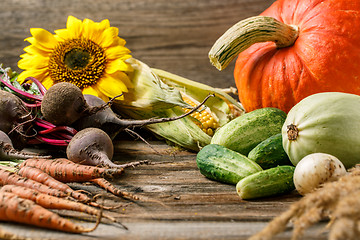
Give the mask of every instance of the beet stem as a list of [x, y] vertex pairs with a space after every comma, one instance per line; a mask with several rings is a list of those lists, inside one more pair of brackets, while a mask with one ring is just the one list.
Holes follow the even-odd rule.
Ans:
[[[42, 96], [38, 96], [33, 94], [28, 93], [19, 89], [15, 87], [11, 84], [7, 82], [2, 78], [4, 77], [0, 77], [0, 80], [4, 85], [12, 90], [17, 93], [27, 98], [35, 100], [40, 101], [42, 100]], [[4, 73], [3, 76], [5, 75]]]
[[67, 146], [69, 142], [69, 140], [64, 140], [52, 139], [41, 136], [36, 136], [36, 139], [40, 141], [39, 143], [46, 143], [51, 145], [60, 146]]
[[39, 126], [43, 127], [44, 128], [52, 128], [57, 126], [49, 122], [39, 118], [36, 118], [34, 122], [36, 124]]
[[44, 96], [45, 92], [46, 94], [47, 89], [45, 87], [40, 81], [33, 77], [28, 77], [24, 80], [26, 81], [29, 80], [35, 83], [39, 90], [42, 96]]
[[41, 106], [41, 103], [39, 102], [37, 102], [33, 104], [24, 102], [25, 106], [29, 108], [36, 108]]
[[39, 134], [47, 134], [55, 132], [62, 131], [70, 133], [71, 135], [75, 135], [77, 132], [76, 130], [70, 127], [66, 126], [57, 126], [55, 127], [49, 128], [45, 130], [39, 131]]

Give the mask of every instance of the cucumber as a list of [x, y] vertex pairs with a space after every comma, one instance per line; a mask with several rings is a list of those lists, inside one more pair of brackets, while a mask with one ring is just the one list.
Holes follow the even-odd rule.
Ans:
[[209, 144], [201, 149], [198, 153], [196, 157], [196, 162], [201, 174], [210, 179], [225, 183], [236, 185], [239, 181], [245, 177], [257, 172], [262, 171], [262, 169], [259, 165], [254, 162], [250, 160], [245, 156], [241, 154], [216, 144]]
[[281, 165], [293, 165], [290, 160], [288, 156], [283, 148], [282, 139], [282, 135], [283, 134], [279, 133], [266, 139], [260, 143], [254, 148], [249, 152], [248, 157], [250, 160], [254, 161], [260, 165], [263, 169], [267, 169]]
[[239, 196], [243, 199], [253, 199], [257, 198], [273, 196], [290, 192], [294, 190], [295, 188], [293, 181], [293, 176], [295, 168], [294, 166], [278, 166], [273, 168], [272, 168], [258, 172], [244, 178], [238, 182], [236, 186], [236, 190]]
[[211, 144], [216, 144], [221, 145], [247, 156], [250, 151], [257, 145], [264, 140], [276, 134], [281, 133], [281, 130], [286, 118], [286, 113], [280, 109], [274, 108], [262, 108], [242, 115], [232, 120], [217, 130], [211, 140]]

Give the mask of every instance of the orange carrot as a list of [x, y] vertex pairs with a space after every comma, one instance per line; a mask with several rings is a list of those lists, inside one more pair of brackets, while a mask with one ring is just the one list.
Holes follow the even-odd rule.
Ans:
[[74, 224], [70, 220], [60, 217], [59, 215], [44, 208], [30, 200], [21, 198], [16, 195], [12, 193], [4, 192], [0, 192], [0, 220], [27, 224], [40, 227], [62, 231], [66, 232], [77, 233], [90, 232], [96, 229], [101, 219], [101, 214], [100, 214], [96, 224], [93, 228], [84, 228], [83, 226]]
[[19, 167], [21, 168], [27, 166], [34, 167], [40, 169], [48, 174], [54, 178], [62, 182], [85, 182], [90, 180], [94, 178], [105, 177], [111, 177], [121, 175], [125, 169], [119, 168], [103, 168], [92, 166], [83, 165], [75, 163], [67, 159], [60, 158], [52, 160], [46, 159], [28, 159], [21, 163]]
[[128, 192], [122, 191], [114, 186], [114, 185], [110, 183], [110, 182], [103, 178], [97, 178], [95, 179], [89, 180], [106, 190], [112, 193], [117, 196], [129, 199], [135, 200], [139, 200], [139, 197], [136, 196]]
[[10, 184], [27, 187], [30, 188], [35, 189], [46, 194], [58, 197], [66, 197], [67, 195], [66, 193], [50, 187], [41, 183], [35, 181], [30, 179], [25, 178], [13, 172], [7, 170], [1, 169], [0, 170], [0, 184], [1, 186], [5, 185]]
[[73, 189], [66, 184], [55, 179], [46, 173], [41, 170], [37, 168], [26, 166], [21, 168], [16, 172], [21, 176], [27, 178], [46, 185], [52, 188], [57, 189], [68, 194], [72, 197], [82, 202], [90, 202], [93, 200], [86, 195], [78, 191], [73, 190]]
[[78, 191], [76, 191], [71, 188], [66, 184], [59, 181], [55, 179], [46, 173], [41, 170], [34, 167], [30, 167], [26, 166], [21, 168], [20, 168], [17, 173], [23, 177], [24, 177], [30, 180], [30, 179], [48, 186], [52, 188], [56, 189], [69, 195], [75, 199], [81, 201], [79, 202], [86, 203], [94, 207], [100, 207], [107, 210], [117, 208], [120, 206], [110, 207], [101, 205], [95, 202], [95, 199], [93, 199], [82, 193]]
[[[78, 202], [76, 202], [62, 198], [60, 198], [42, 193], [36, 190], [20, 186], [12, 185], [4, 185], [0, 190], [0, 192], [7, 192], [12, 193], [22, 198], [31, 200], [37, 204], [47, 209], [58, 209], [76, 211], [98, 216], [100, 214], [99, 210]], [[116, 219], [103, 213], [103, 217], [107, 218], [112, 221], [116, 223]]]

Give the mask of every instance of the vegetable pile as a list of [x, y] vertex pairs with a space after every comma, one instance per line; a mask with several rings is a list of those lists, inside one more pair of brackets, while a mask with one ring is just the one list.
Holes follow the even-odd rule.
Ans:
[[[359, 225], [358, 209], [360, 204], [358, 200], [359, 150], [359, 107], [360, 99], [359, 76], [360, 72], [358, 55], [354, 56], [354, 50], [360, 47], [360, 35], [354, 36], [353, 31], [354, 27], [359, 27], [360, 2], [328, 0], [330, 1], [306, 1], [277, 0], [259, 16], [244, 19], [227, 30], [214, 44], [209, 53], [210, 62], [219, 70], [226, 68], [231, 61], [237, 57], [234, 74], [240, 101], [247, 113], [231, 121], [214, 133], [211, 143], [218, 144], [242, 154], [241, 159], [247, 158], [258, 164], [264, 169], [246, 176], [239, 175], [236, 190], [242, 199], [248, 199], [273, 196], [295, 190], [304, 197], [283, 214], [275, 219], [262, 231], [250, 239], [269, 239], [286, 228], [288, 222], [294, 221], [293, 239], [297, 239], [306, 228], [321, 220], [330, 218], [330, 229], [329, 239], [358, 239]], [[243, 162], [236, 164], [233, 156], [224, 154], [220, 162], [215, 154], [208, 157], [207, 169], [200, 169], [205, 167], [202, 152], [210, 153], [209, 148], [204, 148], [199, 152], [198, 167], [205, 176], [212, 179], [233, 184], [233, 172], [241, 172]], [[277, 124], [270, 115], [261, 120], [260, 111], [273, 107], [284, 111], [285, 117], [279, 129], [273, 128]], [[269, 136], [274, 129], [278, 132]], [[251, 145], [258, 140], [258, 146]]]
[[[66, 183], [73, 182], [88, 182], [98, 185], [114, 195], [132, 200], [143, 200], [136, 196], [116, 188], [108, 179], [120, 176], [126, 168], [148, 163], [146, 161], [122, 164], [112, 162], [114, 152], [113, 141], [121, 132], [133, 132], [130, 128], [143, 126], [168, 142], [196, 152], [196, 162], [201, 174], [209, 179], [234, 186], [234, 191], [243, 201], [296, 192], [304, 197], [251, 239], [268, 239], [282, 231], [290, 220], [294, 221], [294, 240], [311, 224], [330, 217], [330, 239], [356, 239], [359, 232], [359, 211], [348, 206], [359, 205], [360, 145], [360, 95], [359, 80], [360, 70], [355, 49], [359, 46], [360, 36], [350, 31], [359, 24], [360, 3], [352, 1], [294, 1], [278, 0], [260, 16], [240, 21], [217, 40], [209, 53], [210, 60], [219, 70], [223, 69], [238, 55], [234, 74], [241, 104], [222, 91], [149, 66], [127, 54], [129, 50], [121, 48], [126, 53], [118, 67], [123, 68], [116, 84], [110, 84], [121, 90], [118, 96], [103, 89], [102, 81], [94, 80], [96, 87], [88, 86], [86, 81], [80, 82], [81, 88], [75, 85], [76, 81], [57, 81], [47, 90], [37, 78], [29, 77], [21, 80], [21, 86], [16, 80], [17, 74], [2, 68], [0, 96], [0, 156], [5, 160], [21, 159], [16, 167], [0, 168], [0, 198], [11, 205], [11, 210], [16, 213], [25, 205], [27, 210], [17, 218], [2, 209], [0, 220], [21, 222], [63, 231], [79, 233], [93, 231], [104, 218], [120, 223], [103, 212], [114, 207], [100, 205], [92, 195], [72, 190]], [[47, 209], [65, 209], [84, 212], [97, 217], [96, 225], [89, 230], [60, 217]], [[24, 152], [25, 146], [48, 145], [66, 149], [66, 156], [55, 158]], [[99, 57], [96, 63], [108, 71], [108, 75], [85, 75], [80, 79], [108, 76], [119, 70]], [[32, 40], [44, 34], [55, 42], [59, 39], [38, 29], [34, 31]], [[69, 75], [86, 68], [71, 61]], [[33, 57], [31, 52], [26, 52], [19, 66], [28, 67], [27, 61]], [[49, 221], [31, 221], [31, 215], [42, 214]], [[86, 24], [69, 16], [69, 26]], [[84, 53], [74, 48], [67, 57]], [[82, 93], [96, 91], [99, 97]], [[102, 26], [106, 29], [109, 24], [105, 21]], [[63, 224], [53, 224], [55, 219]], [[53, 54], [49, 60], [56, 61]], [[123, 42], [116, 39], [114, 43]]]
[[[304, 197], [286, 212], [272, 221], [267, 228], [251, 239], [268, 239], [284, 230], [287, 222], [294, 219], [294, 239], [300, 236], [304, 229], [319, 221], [330, 217], [331, 223], [330, 239], [342, 239], [344, 224], [358, 225], [358, 216], [342, 202], [349, 202], [359, 204], [356, 200], [357, 185], [360, 160], [357, 153], [358, 138], [357, 111], [360, 100], [360, 96], [346, 93], [328, 92], [311, 95], [298, 103], [286, 114], [279, 109], [267, 108], [262, 108], [246, 113], [224, 125], [215, 133], [211, 143], [199, 151], [197, 155], [197, 164], [201, 173], [209, 179], [229, 184], [236, 185], [236, 190], [241, 199], [248, 200], [289, 193], [295, 190]], [[347, 239], [356, 239], [358, 231], [354, 228], [346, 233]], [[273, 113], [278, 111], [281, 118], [274, 118]]]
[[[11, 72], [2, 69], [0, 97], [1, 105], [0, 134], [1, 160], [15, 161], [15, 166], [6, 166], [12, 162], [2, 162], [0, 169], [0, 193], [1, 199], [11, 205], [7, 212], [5, 204], [1, 204], [2, 211], [1, 220], [30, 224], [46, 228], [75, 233], [80, 233], [92, 231], [98, 226], [102, 218], [106, 218], [126, 229], [119, 221], [103, 212], [120, 206], [105, 206], [96, 202], [96, 197], [90, 193], [73, 190], [67, 183], [75, 182], [80, 183], [88, 182], [98, 186], [115, 195], [133, 201], [149, 201], [117, 188], [108, 180], [123, 175], [124, 169], [148, 163], [147, 160], [122, 164], [116, 164], [112, 162], [114, 150], [112, 139], [119, 133], [129, 128], [158, 123], [164, 123], [182, 119], [199, 110], [212, 95], [206, 96], [202, 102], [180, 115], [162, 118], [153, 118], [141, 120], [122, 119], [109, 108], [115, 99], [106, 102], [95, 96], [84, 96], [79, 88], [73, 84], [64, 82], [56, 84], [47, 90], [41, 83], [34, 78], [29, 78], [25, 84], [19, 85], [11, 77]], [[49, 209], [63, 209], [84, 212], [97, 217], [97, 224], [92, 228], [88, 229], [76, 224], [65, 218], [61, 217]], [[67, 154], [61, 158], [55, 158], [23, 151], [24, 147], [46, 147], [51, 145]], [[25, 214], [18, 213], [25, 206]], [[31, 85], [30, 91], [25, 89], [30, 86], [25, 85]], [[112, 133], [111, 137], [107, 132]]]

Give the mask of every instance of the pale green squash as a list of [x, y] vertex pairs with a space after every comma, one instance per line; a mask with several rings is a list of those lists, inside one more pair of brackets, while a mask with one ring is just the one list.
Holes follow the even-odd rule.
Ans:
[[360, 162], [360, 96], [352, 94], [335, 92], [327, 92], [312, 95], [304, 99], [294, 106], [289, 112], [282, 129], [283, 142], [283, 146], [291, 161], [295, 165], [304, 157], [309, 154], [318, 152], [330, 154], [341, 160], [347, 169]]

